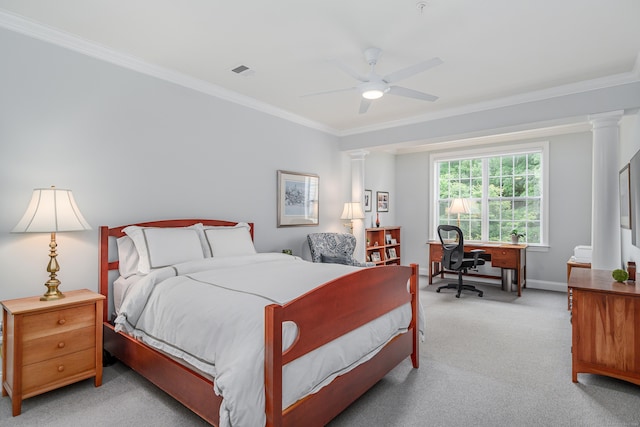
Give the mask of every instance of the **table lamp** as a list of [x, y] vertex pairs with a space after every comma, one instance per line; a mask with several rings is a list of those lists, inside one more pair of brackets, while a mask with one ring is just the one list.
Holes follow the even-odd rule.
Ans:
[[467, 199], [457, 198], [452, 200], [452, 201], [449, 207], [449, 214], [457, 214], [457, 225], [460, 229], [460, 214], [462, 213], [466, 214], [470, 213], [470, 210]]
[[46, 301], [59, 299], [65, 297], [58, 289], [60, 281], [55, 277], [60, 268], [57, 261], [56, 242], [56, 232], [90, 230], [90, 225], [85, 221], [76, 204], [71, 190], [52, 188], [42, 188], [34, 189], [31, 200], [23, 217], [13, 229], [12, 233], [41, 233], [46, 232], [51, 234], [50, 251], [49, 255], [50, 259], [46, 271], [50, 273], [50, 278], [45, 284], [47, 291], [39, 300]]
[[362, 209], [361, 203], [357, 202], [346, 202], [340, 219], [349, 220], [349, 222], [343, 225], [349, 229], [351, 234], [353, 234], [353, 219], [364, 219], [365, 217], [364, 213]]

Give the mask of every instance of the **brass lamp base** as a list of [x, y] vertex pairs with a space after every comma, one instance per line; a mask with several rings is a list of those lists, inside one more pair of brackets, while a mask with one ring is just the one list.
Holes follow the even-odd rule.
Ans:
[[56, 253], [57, 244], [55, 238], [56, 237], [54, 232], [51, 233], [50, 252], [50, 260], [46, 271], [50, 273], [50, 279], [45, 284], [47, 291], [40, 299], [42, 301], [49, 301], [64, 298], [64, 296], [58, 289], [61, 282], [55, 277], [60, 268], [57, 259], [57, 251]]
[[47, 290], [44, 295], [40, 297], [40, 301], [48, 301], [60, 299], [64, 298], [64, 294], [61, 293], [58, 289], [60, 282], [56, 280], [54, 280], [58, 283], [52, 283], [54, 281], [50, 280], [45, 283], [45, 286], [47, 286]]
[[353, 221], [349, 221], [351, 222], [345, 223], [343, 224], [345, 228], [347, 228], [350, 234], [353, 234]]

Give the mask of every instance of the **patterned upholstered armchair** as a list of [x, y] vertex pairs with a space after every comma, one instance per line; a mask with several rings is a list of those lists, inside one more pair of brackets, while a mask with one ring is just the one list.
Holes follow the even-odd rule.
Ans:
[[375, 265], [375, 263], [370, 262], [362, 263], [353, 258], [353, 254], [356, 246], [356, 239], [352, 234], [344, 233], [310, 233], [307, 237], [313, 263], [316, 262], [336, 263], [355, 266], [366, 267]]

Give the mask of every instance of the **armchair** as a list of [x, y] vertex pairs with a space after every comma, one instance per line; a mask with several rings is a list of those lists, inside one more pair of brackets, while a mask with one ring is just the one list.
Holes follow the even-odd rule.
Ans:
[[[472, 285], [463, 284], [463, 280], [462, 275], [470, 269], [474, 269], [480, 265], [484, 265], [485, 260], [479, 257], [484, 251], [480, 249], [473, 250], [468, 253], [464, 254], [464, 241], [463, 234], [460, 228], [450, 225], [439, 225], [437, 231], [443, 249], [442, 262], [442, 269], [453, 271], [458, 273], [458, 279], [457, 283], [450, 283], [437, 288], [437, 293], [442, 289], [457, 289], [456, 297], [459, 298], [463, 290], [468, 290], [477, 292], [479, 297], [483, 297], [483, 291], [478, 289]], [[455, 235], [455, 240], [450, 238]]]
[[363, 263], [353, 258], [353, 254], [356, 246], [356, 239], [352, 234], [344, 233], [310, 233], [307, 237], [313, 263], [314, 262], [336, 263], [362, 267], [374, 266], [376, 264], [369, 262]]

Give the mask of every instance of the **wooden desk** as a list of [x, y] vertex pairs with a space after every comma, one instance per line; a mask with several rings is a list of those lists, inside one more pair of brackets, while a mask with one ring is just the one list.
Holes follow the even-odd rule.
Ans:
[[577, 382], [577, 373], [587, 373], [605, 375], [634, 383], [640, 385], [640, 311], [640, 286], [615, 282], [609, 270], [577, 269], [572, 272], [568, 285], [572, 292], [572, 381]]
[[[526, 244], [475, 243], [465, 243], [464, 247], [465, 253], [475, 249], [483, 249], [493, 267], [498, 267], [502, 269], [510, 269], [515, 270], [517, 278], [517, 286], [518, 296], [521, 296], [521, 292], [522, 288], [526, 287]], [[442, 246], [440, 241], [429, 241], [429, 270], [428, 283], [432, 285], [432, 280], [433, 276], [440, 274], [440, 277], [444, 278], [444, 271], [441, 267], [442, 252]], [[468, 273], [466, 275], [488, 278], [503, 278], [497, 276]]]

